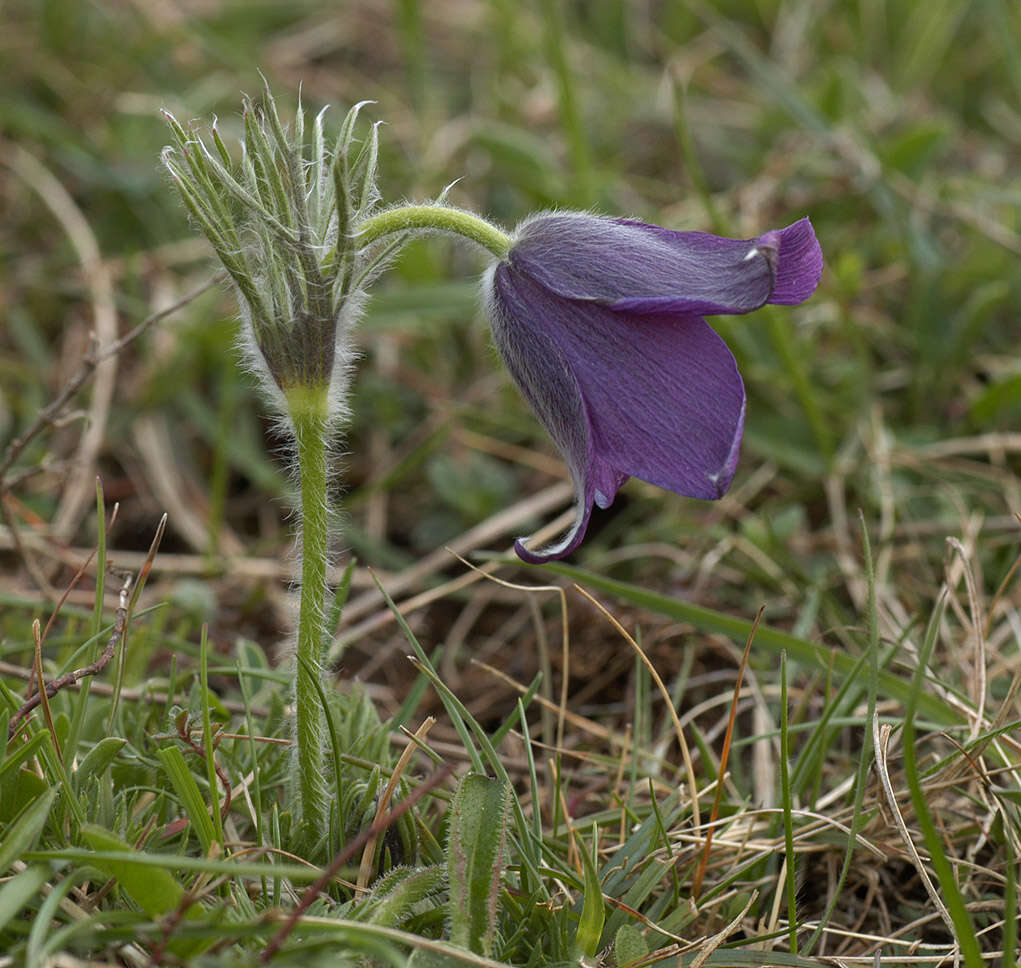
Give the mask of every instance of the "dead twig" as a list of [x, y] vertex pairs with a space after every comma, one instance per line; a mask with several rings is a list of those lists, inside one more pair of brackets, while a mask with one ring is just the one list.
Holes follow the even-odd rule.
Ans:
[[[139, 702], [143, 701], [164, 705], [175, 703], [185, 703], [189, 700], [186, 694], [180, 693], [170, 696], [164, 691], [153, 689], [147, 686], [120, 689], [120, 697], [127, 701]], [[269, 715], [269, 706], [255, 706], [247, 707], [243, 702], [222, 697], [220, 703], [231, 713], [244, 714], [248, 707], [256, 717], [265, 717]], [[0, 676], [8, 676], [28, 681], [35, 675], [32, 669], [0, 661]], [[98, 696], [111, 697], [114, 693], [114, 686], [108, 683], [96, 682], [91, 685], [91, 692]], [[80, 682], [68, 683], [64, 688], [81, 688]]]
[[14, 735], [18, 726], [43, 700], [43, 692], [47, 698], [51, 698], [63, 689], [76, 684], [83, 678], [96, 675], [103, 670], [113, 656], [118, 642], [124, 634], [129, 607], [129, 594], [133, 579], [129, 576], [125, 579], [121, 589], [113, 628], [106, 647], [103, 652], [93, 663], [65, 674], [45, 684], [45, 689], [34, 692], [11, 719], [8, 730], [8, 740]]
[[[415, 742], [409, 744], [402, 753], [386, 787], [379, 799], [374, 822], [378, 822], [384, 816], [399, 782], [415, 750], [425, 739], [435, 722], [435, 718], [428, 715], [414, 735]], [[366, 841], [361, 862], [357, 884], [358, 890], [365, 890], [367, 887], [378, 838], [373, 836]]]
[[[53, 624], [67, 600], [80, 581], [96, 553], [96, 549], [92, 549], [84, 562], [80, 565], [71, 581], [53, 610], [39, 641], [40, 648], [48, 636]], [[107, 530], [111, 528], [116, 520], [120, 504], [115, 504]], [[35, 687], [36, 679], [30, 677], [26, 697], [31, 697]], [[41, 655], [37, 664], [41, 670]], [[41, 682], [42, 677], [41, 672], [38, 677]], [[37, 666], [33, 666], [34, 673]]]

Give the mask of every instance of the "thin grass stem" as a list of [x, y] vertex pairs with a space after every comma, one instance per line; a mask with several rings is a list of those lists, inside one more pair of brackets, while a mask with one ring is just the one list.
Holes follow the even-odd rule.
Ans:
[[789, 949], [793, 955], [798, 955], [797, 922], [797, 891], [792, 808], [792, 792], [790, 780], [790, 759], [788, 691], [788, 672], [786, 651], [782, 650], [780, 656], [780, 759], [781, 789], [786, 859], [786, 884], [788, 915]]
[[941, 599], [935, 611], [919, 656], [913, 680], [913, 688], [904, 713], [903, 740], [902, 745], [905, 782], [909, 790], [918, 826], [921, 830], [942, 901], [953, 925], [955, 938], [965, 965], [969, 968], [980, 968], [984, 962], [975, 927], [933, 818], [919, 772], [915, 745], [916, 741], [915, 718], [918, 706], [917, 697], [921, 694], [935, 641], [945, 599]]
[[203, 729], [203, 748], [208, 780], [212, 819], [216, 840], [222, 850], [224, 846], [224, 832], [218, 788], [210, 706], [210, 697], [208, 681], [208, 627], [204, 623], [201, 628], [200, 647], [200, 667], [201, 705]]

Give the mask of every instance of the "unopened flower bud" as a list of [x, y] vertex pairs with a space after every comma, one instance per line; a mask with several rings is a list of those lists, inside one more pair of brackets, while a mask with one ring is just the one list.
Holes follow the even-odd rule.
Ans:
[[305, 116], [300, 106], [290, 130], [283, 126], [268, 88], [260, 105], [245, 100], [243, 151], [239, 162], [233, 162], [214, 122], [208, 139], [184, 129], [170, 113], [164, 112], [176, 144], [163, 150], [163, 159], [192, 217], [210, 241], [236, 289], [246, 334], [244, 342], [254, 369], [265, 377], [266, 386], [278, 407], [286, 413], [288, 396], [296, 389], [320, 389], [329, 396], [332, 413], [343, 413], [351, 328], [361, 312], [366, 285], [382, 267], [382, 260], [369, 258], [352, 239], [379, 199], [376, 187], [377, 133], [375, 125], [363, 143], [355, 139], [356, 123], [364, 101], [348, 112], [335, 145], [326, 144], [322, 111], [313, 120], [310, 145], [305, 143]]

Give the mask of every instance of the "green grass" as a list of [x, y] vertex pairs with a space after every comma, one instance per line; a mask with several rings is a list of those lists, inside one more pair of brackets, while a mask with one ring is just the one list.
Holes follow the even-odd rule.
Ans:
[[[5, 7], [0, 80], [0, 582], [0, 963], [252, 964], [273, 944], [272, 964], [654, 964], [767, 965], [882, 964], [1016, 964], [1021, 738], [1018, 662], [1021, 370], [1017, 362], [1021, 240], [1016, 163], [1021, 117], [1021, 12], [1006, 0], [597, 3], [492, 0], [212, 3], [167, 12], [158, 4], [15, 0]], [[317, 856], [302, 854], [289, 791], [294, 489], [270, 418], [236, 361], [233, 297], [216, 284], [152, 323], [15, 452], [12, 448], [75, 375], [95, 330], [114, 321], [118, 335], [205, 285], [215, 269], [157, 161], [167, 137], [160, 106], [184, 120], [218, 115], [225, 142], [241, 134], [240, 92], [258, 95], [264, 72], [284, 112], [297, 96], [334, 131], [355, 101], [380, 128], [380, 186], [387, 201], [448, 199], [508, 227], [538, 208], [577, 207], [748, 237], [809, 214], [828, 260], [820, 290], [804, 306], [713, 322], [737, 355], [750, 397], [741, 467], [728, 497], [709, 505], [629, 482], [571, 564], [527, 569], [507, 554], [512, 539], [555, 517], [566, 501], [519, 507], [563, 481], [561, 462], [498, 365], [476, 299], [479, 256], [440, 239], [415, 241], [377, 284], [359, 335], [350, 427], [336, 465], [338, 633], [333, 679], [317, 698], [325, 724], [329, 816]], [[48, 683], [94, 661], [112, 641], [113, 658], [82, 686], [62, 688], [9, 733], [38, 660]], [[631, 645], [573, 584], [607, 607], [662, 679], [684, 730], [687, 764], [666, 702]], [[719, 771], [742, 646], [762, 604], [723, 778]], [[168, 528], [120, 637], [117, 596], [138, 586], [163, 511]], [[494, 584], [441, 550], [446, 544], [509, 584]], [[90, 424], [103, 431], [83, 464], [78, 445]], [[704, 845], [718, 782], [720, 803], [708, 855]], [[303, 899], [334, 858], [324, 892]]]

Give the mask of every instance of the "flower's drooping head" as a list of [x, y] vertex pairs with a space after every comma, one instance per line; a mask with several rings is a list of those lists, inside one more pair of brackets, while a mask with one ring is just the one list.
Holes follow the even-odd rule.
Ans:
[[577, 213], [555, 213], [535, 216], [520, 225], [507, 257], [489, 268], [483, 285], [495, 343], [519, 388], [563, 454], [576, 487], [576, 515], [573, 525], [560, 541], [534, 551], [517, 541], [516, 551], [527, 562], [538, 563], [570, 554], [584, 538], [593, 503], [605, 509], [630, 475], [686, 496], [715, 500], [725, 494], [735, 473], [745, 414], [745, 389], [731, 352], [702, 316], [747, 313], [768, 303], [791, 305], [806, 300], [817, 287], [824, 260], [808, 218], [751, 240], [732, 240], [696, 232], [677, 232], [642, 223]]
[[382, 267], [381, 255], [371, 259], [351, 241], [378, 201], [375, 179], [378, 144], [376, 126], [362, 144], [354, 136], [361, 103], [348, 112], [335, 145], [325, 141], [322, 111], [313, 121], [310, 146], [305, 144], [304, 112], [299, 108], [290, 130], [284, 129], [268, 87], [260, 106], [245, 100], [243, 155], [236, 165], [213, 123], [211, 149], [195, 131], [186, 131], [169, 112], [164, 112], [176, 145], [164, 149], [163, 161], [195, 222], [208, 238], [235, 286], [244, 321], [250, 358], [280, 410], [286, 412], [291, 395], [327, 390], [335, 416], [342, 412], [351, 329], [361, 310], [366, 286]]

